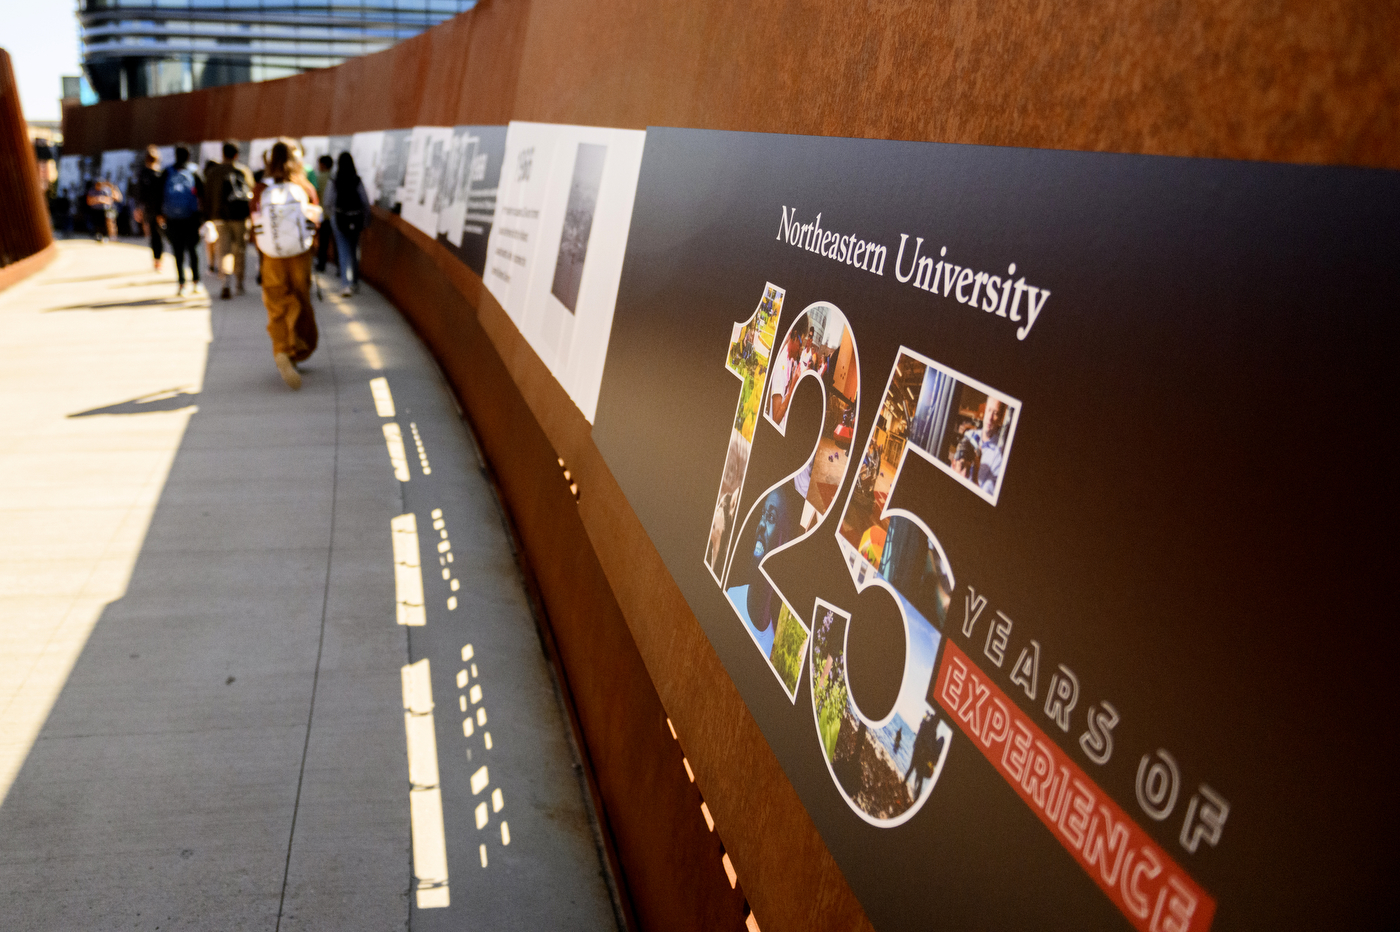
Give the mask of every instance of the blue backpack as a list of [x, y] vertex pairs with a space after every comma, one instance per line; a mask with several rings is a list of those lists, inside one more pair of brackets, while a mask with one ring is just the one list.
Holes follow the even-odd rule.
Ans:
[[166, 217], [172, 219], [184, 219], [197, 216], [200, 209], [199, 200], [196, 191], [196, 180], [193, 172], [189, 168], [179, 169], [171, 168], [166, 174], [164, 189], [164, 201], [163, 212]]

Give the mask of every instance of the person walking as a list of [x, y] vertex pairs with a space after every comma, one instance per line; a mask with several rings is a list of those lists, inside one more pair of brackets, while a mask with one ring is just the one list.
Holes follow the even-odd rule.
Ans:
[[[310, 180], [316, 190], [320, 204], [327, 209], [327, 188], [331, 181], [335, 164], [334, 159], [329, 155], [323, 155], [318, 158], [317, 168], [309, 173]], [[315, 265], [316, 272], [324, 272], [327, 266], [333, 238], [329, 212], [319, 226]]]
[[122, 199], [121, 192], [107, 180], [97, 177], [90, 184], [86, 200], [90, 213], [90, 225], [98, 242], [104, 242], [108, 239], [116, 239], [117, 235], [116, 224], [117, 206]]
[[343, 296], [348, 296], [358, 289], [359, 278], [358, 257], [359, 238], [369, 219], [369, 199], [361, 178], [357, 173], [353, 157], [349, 152], [342, 152], [339, 158], [335, 175], [326, 190], [325, 208], [335, 238]]
[[225, 142], [222, 149], [223, 161], [212, 166], [205, 177], [210, 216], [218, 236], [215, 245], [215, 267], [222, 278], [221, 299], [232, 298], [234, 285], [239, 296], [245, 293], [245, 271], [249, 221], [255, 183], [250, 169], [237, 161], [240, 150], [235, 143]]
[[138, 173], [136, 183], [138, 204], [142, 214], [140, 221], [151, 246], [154, 270], [160, 272], [163, 256], [163, 242], [158, 218], [161, 213], [163, 197], [163, 179], [158, 148], [153, 145], [147, 148], [143, 166]]
[[302, 379], [294, 363], [306, 358], [314, 348], [299, 333], [299, 318], [313, 320], [310, 293], [310, 278], [316, 230], [322, 215], [315, 192], [291, 146], [280, 140], [270, 150], [263, 180], [255, 187], [252, 205], [254, 240], [261, 257], [261, 282], [275, 364], [285, 383], [292, 389], [300, 389]]
[[184, 258], [188, 258], [190, 270], [190, 294], [196, 293], [200, 286], [198, 259], [199, 229], [203, 221], [200, 207], [203, 194], [203, 182], [196, 171], [189, 166], [189, 149], [179, 145], [175, 150], [175, 161], [173, 166], [164, 173], [161, 220], [170, 243], [177, 271], [177, 296], [185, 293]]

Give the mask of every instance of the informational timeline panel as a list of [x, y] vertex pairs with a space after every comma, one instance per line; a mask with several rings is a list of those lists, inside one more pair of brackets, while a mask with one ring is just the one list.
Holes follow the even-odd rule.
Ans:
[[[1400, 182], [1393, 172], [877, 141], [648, 129], [592, 436], [877, 929], [1249, 930], [1376, 927], [1395, 901], [1386, 868], [1392, 832], [1388, 608], [1390, 416], [1400, 272]], [[552, 239], [514, 260], [552, 208], [548, 181], [593, 172], [582, 144], [558, 129], [511, 127], [500, 213], [485, 280], [548, 360], [551, 345], [527, 314], [537, 294], [564, 294]]]
[[438, 239], [478, 276], [484, 273], [487, 247], [494, 220], [507, 134], [506, 126], [459, 126], [454, 128], [443, 170], [443, 178], [438, 187]]
[[254, 172], [262, 171], [266, 168], [267, 160], [273, 147], [278, 140], [270, 137], [251, 140], [249, 148], [247, 163]]
[[381, 161], [383, 156], [385, 132], [381, 131], [368, 131], [354, 134], [351, 138], [349, 150], [355, 162], [357, 172], [365, 186], [371, 202], [377, 202], [379, 198], [379, 188], [378, 179]]
[[507, 133], [493, 225], [489, 233], [484, 282], [586, 417], [592, 421], [606, 351], [645, 138], [644, 131], [512, 122]]
[[412, 129], [403, 184], [400, 191], [401, 217], [429, 236], [436, 237], [438, 204], [437, 197], [454, 131], [451, 127], [422, 126]]
[[358, 170], [362, 177], [373, 178], [373, 189], [367, 191], [379, 207], [397, 212], [401, 211], [403, 193], [401, 189], [405, 182], [409, 161], [409, 150], [412, 139], [412, 130], [399, 129], [369, 133], [357, 134], [356, 140], [366, 146], [376, 136], [381, 144], [379, 154], [373, 175], [363, 169]]
[[109, 150], [102, 153], [98, 177], [111, 183], [124, 197], [131, 192], [133, 182], [140, 167], [137, 151], [131, 150]]

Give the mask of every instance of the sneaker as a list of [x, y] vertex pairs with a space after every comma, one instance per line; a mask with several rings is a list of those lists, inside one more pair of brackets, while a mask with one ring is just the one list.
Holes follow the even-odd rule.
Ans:
[[279, 372], [285, 383], [294, 390], [301, 388], [301, 376], [288, 355], [284, 353], [277, 353], [274, 357], [274, 361]]
[[353, 292], [352, 288], [347, 286], [341, 290], [340, 295], [343, 297], [348, 297], [352, 296]]
[[177, 297], [185, 295], [185, 284], [181, 283], [177, 285], [177, 291], [176, 293]]
[[224, 285], [221, 291], [220, 295], [221, 299], [227, 300], [232, 297], [231, 289], [228, 285]]

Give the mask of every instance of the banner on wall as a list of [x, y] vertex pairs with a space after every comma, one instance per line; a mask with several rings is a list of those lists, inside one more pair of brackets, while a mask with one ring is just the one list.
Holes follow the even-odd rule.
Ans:
[[384, 131], [372, 131], [353, 134], [349, 149], [356, 164], [357, 171], [366, 188], [366, 192], [372, 202], [378, 202], [379, 198], [378, 178], [384, 146]]
[[437, 195], [438, 240], [479, 276], [484, 273], [487, 246], [494, 219], [497, 195], [506, 142], [507, 126], [457, 126], [454, 130]]
[[489, 232], [484, 282], [590, 423], [595, 411], [646, 134], [642, 131], [514, 122], [508, 128], [493, 225]]
[[126, 198], [134, 193], [134, 180], [140, 165], [137, 151], [125, 150], [107, 150], [102, 153], [98, 171], [98, 177], [109, 182]]
[[266, 167], [266, 160], [278, 138], [256, 138], [249, 143], [248, 159], [247, 163], [254, 172], [264, 171]]
[[450, 127], [420, 126], [411, 131], [406, 169], [400, 193], [401, 213], [403, 219], [427, 235], [437, 238], [437, 196], [454, 130]]
[[305, 136], [300, 139], [303, 155], [303, 164], [308, 171], [316, 169], [321, 156], [330, 155], [330, 136]]
[[198, 159], [197, 163], [201, 168], [211, 162], [217, 163], [222, 162], [224, 141], [219, 140], [201, 142], [196, 153]]
[[380, 134], [382, 146], [374, 176], [374, 194], [376, 205], [399, 214], [401, 210], [401, 188], [404, 183], [409, 161], [409, 147], [411, 142], [412, 130], [387, 130]]
[[[1382, 172], [1032, 150], [649, 129], [594, 423], [596, 443], [877, 930], [930, 928], [1164, 930], [1356, 927], [1372, 924], [1387, 896], [1389, 742], [1375, 740], [1388, 700], [1387, 654], [1375, 645], [1388, 513], [1376, 505], [1391, 442], [1385, 423], [1400, 271], [1400, 176]], [[558, 279], [552, 249], [532, 224], [585, 157], [559, 128], [512, 125], [486, 282], [529, 336], [529, 303]]]
[[75, 201], [83, 194], [88, 173], [87, 164], [89, 160], [86, 155], [61, 155], [58, 165], [57, 189], [59, 196], [68, 198], [71, 202]]

